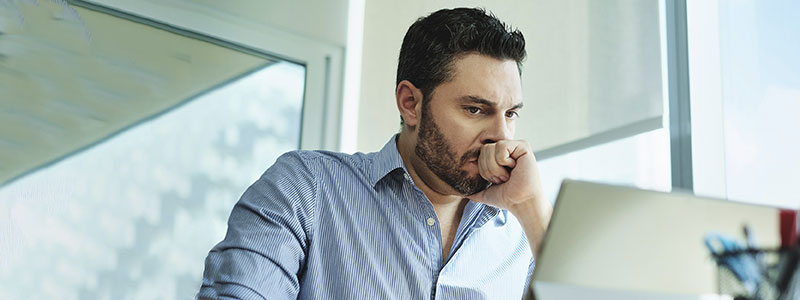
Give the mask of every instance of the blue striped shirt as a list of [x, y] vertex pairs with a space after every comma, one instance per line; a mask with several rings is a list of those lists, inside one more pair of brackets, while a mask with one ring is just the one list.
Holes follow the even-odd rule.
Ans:
[[284, 154], [243, 194], [230, 215], [226, 237], [211, 250], [207, 256], [203, 281], [197, 297], [217, 299], [520, 299], [533, 269], [533, 258], [521, 225], [510, 212], [470, 201], [465, 207], [448, 259], [442, 263], [441, 233], [432, 204], [410, 178], [392, 138], [380, 152], [350, 155], [323, 151], [295, 151]]

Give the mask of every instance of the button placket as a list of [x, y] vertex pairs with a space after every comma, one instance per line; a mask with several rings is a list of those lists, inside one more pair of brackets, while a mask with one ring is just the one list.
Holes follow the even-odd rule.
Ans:
[[[434, 282], [436, 282], [439, 275], [441, 258], [442, 253], [441, 246], [440, 232], [437, 227], [437, 219], [430, 214], [434, 212], [425, 194], [418, 188], [414, 184], [413, 178], [407, 172], [403, 172], [403, 177], [408, 184], [407, 186], [412, 194], [411, 199], [413, 199], [418, 212], [418, 216], [429, 216], [422, 221], [426, 224], [427, 238], [428, 241], [426, 249], [428, 253], [431, 264], [430, 266]], [[430, 206], [430, 210], [426, 208]]]

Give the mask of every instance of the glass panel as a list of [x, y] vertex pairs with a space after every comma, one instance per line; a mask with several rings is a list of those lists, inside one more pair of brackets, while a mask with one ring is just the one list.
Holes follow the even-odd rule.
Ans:
[[666, 191], [671, 190], [671, 173], [669, 135], [667, 129], [659, 129], [623, 139], [559, 156], [539, 161], [540, 172], [545, 193], [555, 202], [561, 182], [566, 178], [578, 180], [583, 180], [630, 186], [647, 189]]
[[150, 26], [120, 12], [108, 13], [76, 6], [65, 1], [0, 1], [0, 184], [45, 164], [50, 163], [153, 115], [175, 106], [217, 84], [264, 67], [271, 59], [237, 50], [204, 40], [177, 33], [175, 28]]
[[106, 141], [11, 183], [0, 189], [0, 254], [0, 299], [191, 299], [200, 287], [204, 258], [213, 245], [224, 237], [230, 210], [241, 194], [281, 153], [299, 146], [305, 70], [303, 66], [280, 61], [195, 99], [152, 120], [134, 127]]
[[689, 1], [687, 5], [689, 35], [696, 37], [690, 40], [690, 77], [692, 81], [692, 129], [694, 148], [695, 172], [695, 190], [701, 193], [741, 201], [793, 208], [800, 207], [795, 186], [800, 180], [800, 130], [800, 120], [796, 115], [800, 108], [800, 47], [800, 21], [796, 17], [800, 2], [775, 0], [777, 1]]
[[800, 39], [800, 20], [796, 17], [800, 8], [800, 1], [719, 1], [721, 78], [724, 114], [727, 196], [731, 199], [789, 207], [800, 207], [796, 186], [800, 179], [800, 127], [800, 119], [796, 116], [800, 109]]

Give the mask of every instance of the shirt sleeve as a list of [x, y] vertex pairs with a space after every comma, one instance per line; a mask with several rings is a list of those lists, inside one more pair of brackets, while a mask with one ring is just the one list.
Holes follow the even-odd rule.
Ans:
[[314, 211], [317, 192], [317, 185], [311, 169], [314, 164], [307, 163], [303, 156], [303, 152], [290, 152], [283, 155], [254, 183], [248, 188], [234, 207], [228, 221], [228, 228], [225, 238], [210, 251], [206, 259], [202, 285], [197, 298], [224, 299], [297, 299], [301, 282], [298, 275], [304, 266], [308, 245], [312, 234]]
[[532, 290], [530, 289], [531, 279], [533, 278], [533, 274], [535, 267], [535, 257], [532, 256], [529, 263], [528, 272], [526, 278], [526, 282], [524, 285], [523, 294], [522, 292], [523, 298], [524, 299]]

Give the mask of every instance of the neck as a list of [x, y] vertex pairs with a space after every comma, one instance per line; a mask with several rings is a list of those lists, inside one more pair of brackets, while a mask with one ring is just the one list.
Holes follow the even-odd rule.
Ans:
[[462, 203], [465, 197], [457, 192], [448, 184], [435, 175], [416, 154], [415, 149], [417, 141], [410, 130], [403, 130], [398, 137], [397, 144], [398, 151], [409, 174], [413, 180], [415, 185], [423, 191], [435, 208], [440, 208], [453, 206], [457, 206]]
[[464, 208], [469, 200], [458, 193], [442, 180], [427, 168], [426, 164], [416, 155], [415, 148], [417, 142], [416, 137], [411, 134], [408, 130], [403, 130], [397, 140], [397, 147], [407, 171], [413, 180], [415, 185], [423, 192], [431, 203], [440, 225], [442, 244], [442, 262], [445, 262], [451, 249]]

